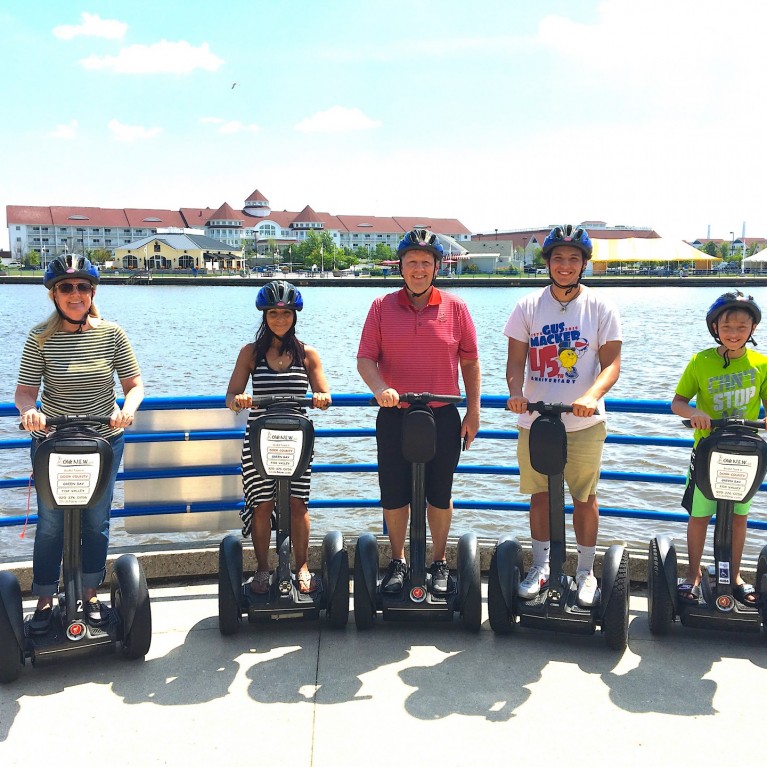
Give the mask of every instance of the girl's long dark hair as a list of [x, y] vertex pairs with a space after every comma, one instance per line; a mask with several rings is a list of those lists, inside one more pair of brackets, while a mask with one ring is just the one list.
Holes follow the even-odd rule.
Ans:
[[[287, 353], [291, 355], [294, 364], [305, 367], [305, 355], [304, 344], [295, 336], [295, 328], [297, 320], [297, 313], [293, 311], [293, 323], [291, 327], [282, 338], [279, 351], [281, 355]], [[256, 335], [254, 347], [254, 364], [257, 365], [261, 359], [265, 359], [266, 354], [276, 336], [269, 327], [266, 318], [267, 311], [264, 311], [261, 324]]]

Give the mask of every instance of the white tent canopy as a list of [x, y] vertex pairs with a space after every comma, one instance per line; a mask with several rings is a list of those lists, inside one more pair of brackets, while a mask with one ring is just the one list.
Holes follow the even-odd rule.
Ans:
[[763, 263], [767, 262], [767, 249], [763, 249], [763, 250], [756, 253], [743, 259], [743, 262], [747, 264], [750, 263]]
[[597, 262], [640, 262], [647, 261], [670, 262], [710, 261], [721, 261], [721, 258], [709, 255], [680, 240], [674, 240], [662, 238], [625, 238], [623, 239], [592, 239], [593, 248], [592, 261]]

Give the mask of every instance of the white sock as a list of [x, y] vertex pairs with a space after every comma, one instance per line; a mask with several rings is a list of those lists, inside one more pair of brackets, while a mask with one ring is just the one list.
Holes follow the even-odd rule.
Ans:
[[540, 541], [533, 538], [532, 541], [532, 561], [534, 566], [541, 567], [545, 573], [549, 573], [550, 549], [550, 540]]
[[577, 570], [588, 570], [589, 572], [593, 572], [593, 567], [596, 551], [596, 546], [582, 546], [578, 543], [577, 547], [578, 557]]

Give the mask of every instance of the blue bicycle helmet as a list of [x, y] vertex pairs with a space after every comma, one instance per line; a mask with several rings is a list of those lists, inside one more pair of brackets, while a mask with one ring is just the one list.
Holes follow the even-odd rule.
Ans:
[[542, 249], [542, 255], [545, 259], [549, 258], [552, 250], [557, 246], [568, 245], [578, 248], [582, 253], [585, 260], [590, 260], [593, 250], [591, 241], [585, 229], [568, 224], [554, 227], [544, 241]]
[[94, 285], [99, 283], [99, 271], [86, 257], [74, 254], [59, 255], [48, 263], [43, 279], [46, 289], [52, 289], [60, 280], [76, 278], [88, 280]]
[[440, 261], [444, 254], [444, 249], [436, 234], [424, 228], [416, 228], [406, 233], [398, 245], [397, 252], [400, 263], [405, 253], [410, 250], [425, 250], [433, 254], [436, 262]]
[[751, 295], [747, 296], [736, 290], [737, 291], [728, 292], [717, 298], [707, 311], [706, 318], [706, 322], [709, 332], [716, 341], [721, 342], [714, 326], [718, 321], [719, 317], [725, 312], [731, 310], [743, 310], [748, 312], [753, 316], [754, 324], [758, 325], [761, 320], [761, 311]]
[[297, 312], [302, 310], [303, 306], [303, 300], [301, 295], [297, 288], [287, 281], [281, 280], [276, 280], [268, 283], [259, 290], [256, 300], [256, 308], [261, 311], [265, 311], [269, 309], [282, 308], [290, 309]]

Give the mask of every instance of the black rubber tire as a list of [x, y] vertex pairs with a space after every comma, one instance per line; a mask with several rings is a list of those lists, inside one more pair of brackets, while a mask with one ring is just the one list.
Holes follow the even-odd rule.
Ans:
[[[20, 625], [23, 621], [23, 610], [20, 590], [17, 582], [12, 583], [10, 579], [15, 578], [10, 572], [2, 574], [4, 579], [0, 585], [3, 590], [3, 596], [0, 600], [0, 683], [9, 683], [18, 679], [24, 664], [24, 650], [19, 644], [13, 629], [13, 621]], [[13, 610], [16, 614], [12, 616], [8, 615], [8, 610]]]
[[[498, 550], [496, 549], [491, 558], [488, 579], [488, 610], [490, 627], [496, 633], [505, 635], [513, 633], [515, 627], [515, 620], [506, 603], [501, 588], [498, 571]], [[515, 569], [515, 576], [511, 585], [512, 593], [516, 593], [519, 577], [519, 571]]]
[[463, 595], [460, 607], [462, 625], [467, 631], [476, 632], [480, 630], [482, 622], [482, 603], [480, 561], [479, 550], [476, 536], [472, 533], [467, 533], [459, 539], [457, 567], [460, 593]]
[[759, 598], [760, 612], [762, 620], [764, 635], [767, 639], [767, 593], [762, 590], [762, 581], [764, 576], [767, 575], [767, 545], [761, 549], [757, 562], [755, 582], [755, 588]]
[[624, 549], [620, 562], [608, 603], [602, 619], [602, 631], [605, 636], [606, 644], [610, 649], [622, 652], [627, 648], [629, 615], [629, 591], [630, 587], [629, 572], [629, 553]]
[[224, 636], [230, 636], [236, 634], [240, 628], [242, 617], [238, 594], [233, 593], [232, 585], [230, 581], [228, 565], [226, 561], [225, 546], [223, 541], [219, 548], [218, 589], [218, 623], [220, 633]]
[[[345, 628], [348, 622], [350, 589], [349, 588], [349, 568], [348, 553], [345, 547], [343, 539], [340, 535], [328, 533], [323, 544], [322, 580], [327, 602], [325, 610], [330, 628], [341, 629]], [[332, 592], [328, 574], [330, 564], [334, 559], [338, 564], [338, 578]]]
[[[370, 630], [373, 626], [376, 613], [376, 607], [367, 586], [364, 574], [366, 566], [370, 567], [370, 563], [363, 562], [365, 555], [360, 553], [366, 549], [361, 549], [358, 542], [355, 551], [353, 605], [355, 624], [358, 631]], [[376, 571], [378, 566], [376, 561], [375, 565]]]
[[138, 582], [134, 584], [128, 584], [120, 582], [124, 575], [119, 575], [115, 578], [116, 584], [112, 588], [111, 598], [113, 608], [118, 612], [124, 628], [127, 622], [125, 616], [127, 606], [123, 603], [123, 593], [136, 593], [136, 602], [133, 620], [130, 629], [126, 632], [123, 628], [122, 647], [122, 653], [125, 658], [133, 660], [143, 658], [150, 649], [152, 636], [152, 627], [151, 608], [146, 579], [142, 569], [138, 569]]
[[648, 620], [650, 632], [655, 635], [664, 635], [668, 633], [673, 620], [674, 612], [674, 606], [669, 592], [664, 569], [659, 550], [657, 539], [653, 538], [650, 542], [648, 552]]

